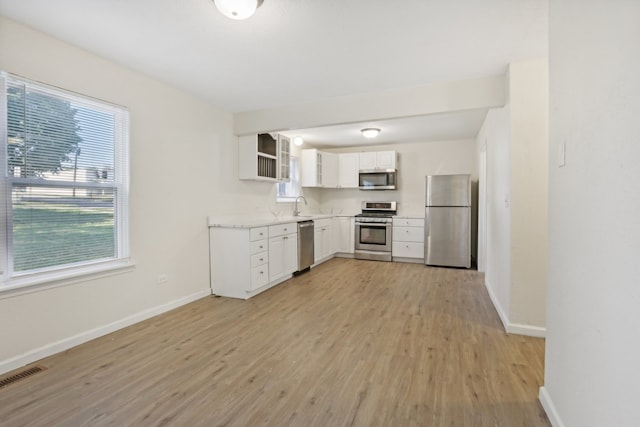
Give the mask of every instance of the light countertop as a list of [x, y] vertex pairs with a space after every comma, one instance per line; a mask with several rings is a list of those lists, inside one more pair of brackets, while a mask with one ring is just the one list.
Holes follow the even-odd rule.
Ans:
[[229, 228], [251, 228], [282, 224], [310, 220], [316, 220], [338, 216], [342, 216], [343, 215], [323, 214], [305, 214], [298, 216], [289, 215], [285, 216], [244, 216], [240, 215], [216, 216], [208, 216], [208, 227]]
[[[310, 213], [299, 216], [288, 215], [284, 216], [266, 215], [216, 215], [208, 217], [208, 226], [220, 228], [252, 228], [259, 227], [311, 220], [316, 220], [335, 217], [353, 217], [353, 215], [337, 214]], [[423, 219], [425, 214], [408, 214], [397, 215], [393, 218], [402, 219], [410, 219], [414, 218]]]

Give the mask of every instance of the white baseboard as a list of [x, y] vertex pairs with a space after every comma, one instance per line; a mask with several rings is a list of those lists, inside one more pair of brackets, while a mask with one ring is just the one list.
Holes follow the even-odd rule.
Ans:
[[508, 316], [502, 306], [499, 300], [492, 290], [492, 286], [485, 280], [485, 286], [492, 302], [497, 312], [505, 330], [508, 333], [542, 338], [546, 338], [546, 328], [530, 325], [514, 323], [511, 323]]
[[492, 287], [489, 282], [485, 280], [485, 286], [487, 290], [494, 307], [496, 310], [506, 332], [507, 327], [509, 323], [508, 317], [499, 301], [497, 297], [494, 293]]
[[553, 427], [564, 427], [564, 423], [562, 422], [557, 411], [549, 394], [544, 386], [541, 386], [539, 392], [539, 399], [548, 417], [550, 422]]
[[424, 264], [424, 258], [416, 258], [398, 257], [393, 257], [392, 260], [394, 262], [415, 263], [418, 264]]
[[507, 333], [522, 335], [541, 338], [546, 338], [546, 328], [536, 326], [528, 325], [521, 324], [509, 323], [505, 329]]
[[187, 296], [143, 311], [119, 320], [43, 346], [28, 352], [0, 362], [0, 374], [11, 371], [44, 358], [97, 338], [171, 310], [212, 294], [211, 289], [207, 288]]

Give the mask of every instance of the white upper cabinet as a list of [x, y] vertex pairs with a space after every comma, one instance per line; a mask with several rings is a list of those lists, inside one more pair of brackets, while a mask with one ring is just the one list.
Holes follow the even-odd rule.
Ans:
[[307, 149], [302, 151], [301, 158], [301, 186], [306, 187], [313, 187], [334, 188], [338, 186], [338, 156], [334, 153], [323, 152], [316, 149]]
[[301, 186], [306, 187], [339, 188], [359, 188], [359, 170], [377, 170], [396, 169], [397, 151], [391, 151], [348, 153], [337, 153], [325, 152], [314, 149], [302, 150], [301, 159]]
[[291, 155], [290, 148], [290, 139], [282, 135], [278, 135], [278, 155], [279, 173], [277, 177], [278, 181], [284, 182], [290, 180], [290, 159]]
[[376, 169], [376, 152], [363, 152], [359, 154], [359, 170], [369, 170]]
[[322, 181], [322, 158], [319, 151], [315, 149], [306, 149], [301, 151], [300, 182], [302, 187], [314, 187], [319, 186]]
[[289, 170], [290, 148], [289, 138], [279, 135], [274, 136], [266, 134], [247, 135], [239, 137], [238, 143], [239, 157], [239, 179], [244, 180], [255, 180], [276, 182], [289, 180]]
[[322, 178], [321, 187], [328, 188], [334, 188], [338, 187], [338, 155], [334, 153], [321, 152], [322, 162]]
[[380, 151], [376, 153], [376, 168], [381, 169], [396, 169], [396, 151]]
[[358, 188], [359, 157], [359, 153], [342, 153], [338, 155], [338, 187], [343, 188]]
[[361, 152], [359, 159], [359, 169], [362, 170], [389, 169], [397, 169], [397, 151], [379, 151], [377, 152]]

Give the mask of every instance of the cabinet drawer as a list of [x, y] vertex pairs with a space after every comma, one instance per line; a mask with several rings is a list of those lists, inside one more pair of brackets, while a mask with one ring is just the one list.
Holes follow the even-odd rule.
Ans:
[[269, 237], [276, 237], [292, 233], [297, 231], [297, 223], [288, 223], [284, 224], [281, 224], [269, 226]]
[[250, 231], [250, 241], [254, 241], [267, 238], [267, 227], [259, 227], [257, 228], [252, 228]]
[[424, 225], [424, 218], [394, 218], [393, 221], [393, 226], [418, 227], [423, 227]]
[[393, 227], [393, 233], [392, 237], [394, 242], [424, 242], [424, 227]]
[[250, 244], [250, 248], [251, 254], [256, 254], [256, 253], [268, 250], [268, 242], [265, 238], [264, 240], [260, 240], [252, 241]]
[[251, 290], [255, 290], [268, 284], [269, 283], [268, 264], [265, 264], [252, 268], [251, 277]]
[[332, 219], [330, 218], [326, 218], [322, 219], [314, 220], [314, 228], [317, 230], [324, 227], [329, 227], [332, 223]]
[[268, 253], [269, 252], [265, 251], [263, 252], [257, 253], [251, 256], [251, 267], [255, 267], [268, 263], [269, 257], [268, 258]]
[[392, 257], [417, 258], [424, 258], [424, 244], [416, 242], [396, 242], [394, 241], [392, 245]]

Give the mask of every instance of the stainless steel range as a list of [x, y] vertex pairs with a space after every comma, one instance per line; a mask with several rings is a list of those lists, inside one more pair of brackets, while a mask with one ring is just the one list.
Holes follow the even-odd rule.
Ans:
[[362, 202], [362, 213], [355, 216], [355, 247], [354, 258], [361, 259], [383, 261], [392, 261], [392, 255], [391, 251], [392, 245], [392, 218], [397, 212], [397, 202], [393, 201], [389, 202]]

